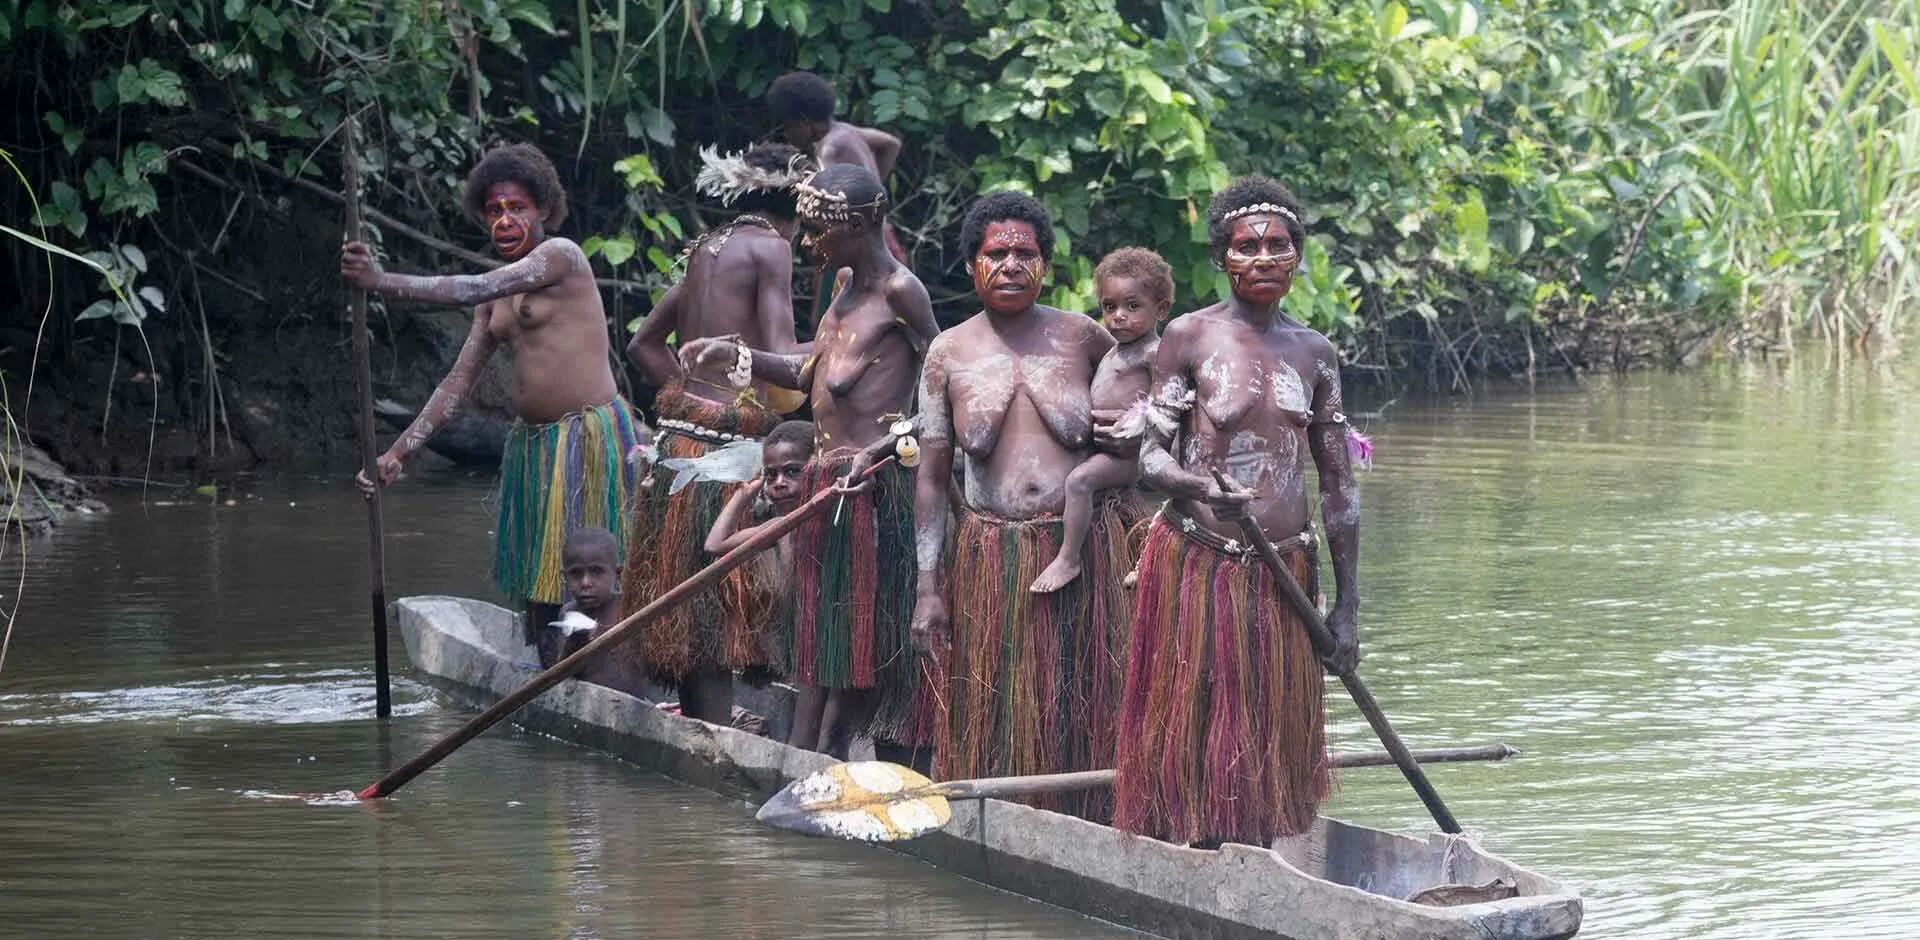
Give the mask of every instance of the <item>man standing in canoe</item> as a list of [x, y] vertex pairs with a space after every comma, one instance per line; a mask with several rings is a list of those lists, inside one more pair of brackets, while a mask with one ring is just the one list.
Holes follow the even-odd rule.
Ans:
[[[918, 580], [914, 630], [917, 642], [945, 655], [944, 723], [935, 758], [936, 776], [945, 779], [1045, 773], [1110, 768], [1129, 610], [1119, 581], [1128, 567], [1124, 532], [1110, 502], [1097, 507], [1083, 557], [1083, 575], [1056, 591], [1039, 595], [1027, 589], [1059, 551], [1067, 476], [1089, 453], [1095, 438], [1089, 389], [1097, 366], [1115, 340], [1093, 319], [1037, 304], [1054, 242], [1047, 210], [1028, 195], [1000, 191], [977, 199], [963, 222], [961, 242], [983, 311], [935, 339], [927, 355], [920, 392], [922, 464], [918, 474], [916, 509]], [[1034, 802], [1101, 820], [1109, 801], [1104, 793], [1043, 796]], [[947, 518], [955, 448], [962, 463], [963, 494], [949, 557]]]
[[[683, 345], [718, 335], [732, 338], [742, 346], [785, 354], [795, 349], [791, 292], [792, 240], [797, 228], [794, 187], [814, 169], [811, 160], [790, 146], [759, 145], [732, 156], [703, 150], [704, 167], [696, 180], [702, 192], [742, 212], [728, 223], [697, 238], [687, 247], [685, 276], [668, 291], [640, 325], [627, 348], [629, 357], [659, 389], [654, 408], [659, 430], [656, 459], [699, 457], [733, 441], [761, 439], [782, 420], [765, 381], [755, 381], [749, 358], [701, 362], [685, 367], [666, 342], [674, 334]], [[721, 725], [731, 722], [733, 670], [764, 670], [769, 662], [765, 633], [772, 598], [751, 577], [751, 566], [739, 569], [692, 601], [642, 626], [637, 641], [621, 644], [612, 654], [680, 688], [682, 714]], [[633, 612], [705, 566], [704, 542], [737, 484], [701, 480], [673, 493], [674, 473], [661, 468], [640, 485], [634, 505], [622, 591], [626, 613]]]
[[[883, 191], [902, 147], [900, 139], [886, 132], [837, 120], [837, 91], [825, 78], [808, 71], [793, 71], [771, 82], [766, 98], [770, 113], [781, 125], [781, 135], [786, 142], [811, 154], [821, 167], [844, 162], [864, 167], [880, 181]], [[816, 278], [816, 295], [811, 319], [817, 326], [829, 304], [836, 265], [824, 262]], [[908, 260], [890, 222], [882, 222], [881, 235], [890, 254], [904, 265]]]
[[1173, 496], [1152, 524], [1140, 562], [1126, 692], [1119, 723], [1114, 826], [1179, 843], [1209, 845], [1230, 841], [1259, 845], [1309, 829], [1330, 783], [1324, 731], [1322, 668], [1305, 628], [1258, 554], [1245, 543], [1239, 520], [1250, 515], [1275, 545], [1309, 595], [1316, 594], [1315, 547], [1303, 472], [1309, 455], [1315, 468], [1339, 596], [1326, 622], [1336, 644], [1326, 667], [1349, 672], [1357, 661], [1357, 491], [1349, 462], [1336, 350], [1325, 336], [1284, 316], [1278, 305], [1290, 289], [1305, 235], [1301, 209], [1285, 186], [1258, 176], [1238, 179], [1214, 197], [1208, 211], [1210, 247], [1232, 288], [1227, 300], [1173, 320], [1162, 338], [1154, 367], [1151, 428], [1142, 459], [1143, 477]]
[[[463, 205], [470, 218], [487, 229], [496, 252], [509, 263], [487, 273], [433, 277], [382, 272], [365, 243], [349, 242], [342, 249], [341, 274], [356, 287], [394, 297], [474, 308], [473, 326], [453, 365], [418, 416], [377, 462], [380, 487], [399, 479], [405, 461], [426, 442], [467, 395], [488, 359], [502, 345], [513, 348], [515, 420], [507, 440], [502, 463], [494, 574], [499, 591], [526, 607], [525, 637], [530, 644], [558, 612], [563, 598], [561, 551], [569, 534], [586, 526], [620, 531], [620, 513], [631, 491], [624, 455], [638, 440], [633, 414], [618, 393], [609, 361], [606, 317], [589, 262], [579, 247], [567, 238], [547, 234], [567, 217], [565, 193], [552, 163], [531, 145], [515, 144], [488, 151], [464, 182]], [[365, 490], [375, 485], [361, 474], [358, 481]]]
[[[918, 666], [909, 635], [915, 580], [912, 470], [897, 464], [881, 471], [864, 490], [795, 532], [795, 613], [785, 647], [787, 677], [801, 687], [789, 744], [845, 757], [853, 733], [868, 729], [879, 744], [931, 745], [930, 700], [915, 708]], [[924, 285], [891, 255], [880, 237], [889, 202], [877, 176], [862, 165], [829, 164], [799, 187], [799, 212], [813, 251], [831, 266], [851, 274], [822, 321], [810, 355], [747, 350], [754, 376], [784, 387], [808, 390], [816, 425], [816, 454], [803, 479], [809, 495], [864, 470], [874, 446], [893, 437], [890, 426], [910, 411], [923, 352], [939, 331]], [[743, 350], [729, 340], [710, 340], [682, 347], [686, 360], [732, 362]]]

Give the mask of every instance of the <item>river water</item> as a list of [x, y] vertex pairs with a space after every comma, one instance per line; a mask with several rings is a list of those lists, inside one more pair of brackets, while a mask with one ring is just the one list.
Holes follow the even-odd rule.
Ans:
[[[1488, 849], [1576, 884], [1588, 898], [1586, 937], [1905, 937], [1920, 933], [1920, 531], [1920, 369], [1800, 364], [1594, 380], [1583, 387], [1391, 406], [1364, 426], [1377, 438], [1377, 467], [1363, 476], [1363, 675], [1414, 746], [1508, 741], [1525, 753], [1507, 764], [1438, 766], [1430, 774], [1454, 811]], [[362, 511], [343, 477], [240, 482], [213, 499], [186, 491], [110, 492], [111, 514], [78, 521], [30, 550], [23, 604], [0, 686], [0, 937], [1087, 937], [1127, 932], [971, 884], [893, 854], [761, 830], [743, 806], [545, 738], [509, 730], [487, 735], [380, 807], [290, 798], [358, 787], [466, 717], [408, 678], [397, 640], [397, 718], [385, 728], [371, 720]], [[455, 470], [409, 478], [388, 499], [390, 592], [486, 594], [489, 481]], [[1369, 824], [1415, 831], [1432, 825], [1391, 768], [1348, 771], [1329, 812]], [[1336, 747], [1373, 746], [1350, 702], [1332, 701]], [[10, 605], [21, 571], [10, 549], [0, 592]]]

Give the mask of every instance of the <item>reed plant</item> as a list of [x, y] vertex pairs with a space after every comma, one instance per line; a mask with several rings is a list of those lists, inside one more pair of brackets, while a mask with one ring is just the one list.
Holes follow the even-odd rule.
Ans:
[[1807, 329], [1846, 344], [1890, 339], [1920, 294], [1920, 269], [1913, 246], [1920, 229], [1920, 89], [1911, 60], [1920, 43], [1920, 0], [1735, 0], [1722, 6], [1682, 1], [1653, 10], [1657, 52], [1675, 60], [1665, 103], [1682, 147], [1707, 171], [1695, 193], [1694, 208], [1736, 280], [1739, 314], [1749, 325], [1789, 344], [1796, 329]]

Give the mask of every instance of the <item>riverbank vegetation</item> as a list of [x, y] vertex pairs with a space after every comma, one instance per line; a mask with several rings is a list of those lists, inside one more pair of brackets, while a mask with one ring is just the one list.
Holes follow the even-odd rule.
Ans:
[[[1311, 242], [1290, 309], [1337, 338], [1357, 371], [1459, 389], [1483, 375], [1524, 375], [1683, 360], [1717, 348], [1785, 348], [1804, 335], [1884, 345], [1920, 290], [1913, 245], [1920, 218], [1920, 4], [1909, 0], [1651, 0], [1643, 4], [1446, 0], [1191, 0], [415, 0], [310, 4], [288, 0], [0, 0], [0, 50], [10, 60], [0, 138], [46, 197], [37, 216], [21, 191], [0, 188], [0, 221], [110, 263], [129, 305], [75, 265], [48, 275], [30, 247], [6, 242], [13, 291], [0, 290], [0, 367], [23, 375], [44, 297], [55, 298], [45, 348], [67, 416], [45, 415], [31, 429], [75, 441], [109, 436], [101, 411], [134, 415], [155, 404], [180, 455], [268, 455], [350, 438], [337, 275], [339, 130], [347, 113], [361, 114], [368, 137], [363, 182], [393, 264], [440, 270], [474, 264], [452, 193], [481, 146], [503, 139], [531, 139], [555, 155], [573, 195], [570, 228], [615, 286], [609, 308], [626, 324], [667, 281], [684, 240], [721, 217], [692, 198], [697, 144], [742, 145], [771, 131], [759, 98], [772, 77], [800, 66], [835, 78], [850, 119], [891, 129], [907, 141], [892, 182], [902, 236], [948, 323], [972, 311], [952, 235], [967, 198], [1006, 185], [1040, 194], [1060, 220], [1053, 303], [1090, 309], [1092, 262], [1121, 244], [1152, 245], [1175, 263], [1183, 307], [1210, 301], [1224, 286], [1205, 256], [1201, 207], [1232, 174], [1261, 170], [1289, 182], [1310, 207]], [[397, 307], [380, 324], [384, 388], [420, 393], [456, 346], [431, 319]], [[144, 322], [154, 359], [118, 334]]]

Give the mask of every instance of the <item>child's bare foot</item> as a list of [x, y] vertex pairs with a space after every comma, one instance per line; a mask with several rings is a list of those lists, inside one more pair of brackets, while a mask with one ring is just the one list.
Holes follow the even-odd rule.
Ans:
[[1029, 588], [1032, 593], [1048, 593], [1061, 589], [1081, 574], [1081, 565], [1078, 559], [1063, 555], [1056, 558], [1036, 579]]

